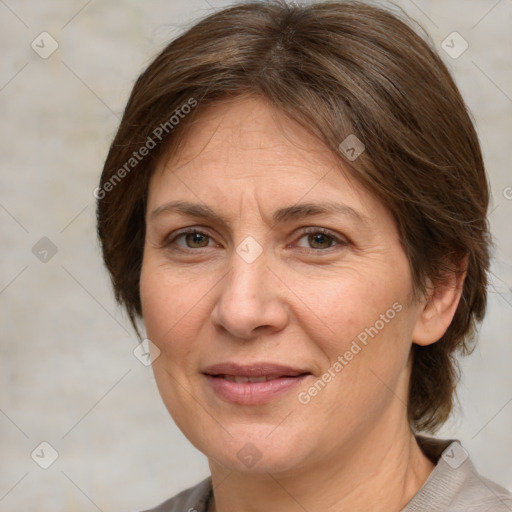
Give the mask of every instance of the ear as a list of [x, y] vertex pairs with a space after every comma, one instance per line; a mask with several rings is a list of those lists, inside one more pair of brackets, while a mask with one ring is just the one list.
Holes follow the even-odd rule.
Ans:
[[451, 323], [457, 309], [462, 293], [464, 281], [467, 270], [467, 256], [465, 256], [456, 270], [446, 277], [443, 282], [435, 286], [432, 284], [431, 280], [427, 278], [428, 288], [427, 296], [422, 303], [422, 308], [417, 319], [414, 327], [412, 341], [418, 345], [426, 346], [436, 342], [443, 336]]

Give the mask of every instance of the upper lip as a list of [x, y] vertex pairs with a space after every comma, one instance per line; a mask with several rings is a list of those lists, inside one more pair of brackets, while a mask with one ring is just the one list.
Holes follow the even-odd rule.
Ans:
[[276, 364], [268, 362], [252, 363], [254, 364], [243, 365], [231, 362], [225, 362], [209, 366], [202, 370], [202, 373], [209, 375], [219, 375], [240, 376], [249, 377], [272, 376], [296, 376], [310, 372], [304, 369], [295, 368], [288, 366]]

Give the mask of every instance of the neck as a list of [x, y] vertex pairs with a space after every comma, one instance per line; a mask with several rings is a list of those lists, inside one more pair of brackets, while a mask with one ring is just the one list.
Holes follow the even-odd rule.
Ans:
[[299, 472], [295, 471], [292, 475], [264, 473], [256, 475], [230, 471], [210, 459], [210, 467], [214, 492], [214, 502], [208, 511], [221, 512], [241, 511], [246, 512], [265, 512], [269, 510], [279, 510], [283, 512], [296, 512], [306, 510], [342, 511], [347, 510], [371, 510], [375, 512], [399, 511], [409, 502], [426, 480], [435, 466], [422, 452], [407, 424], [398, 425], [391, 423], [375, 425], [370, 432], [358, 434], [341, 453], [337, 451], [319, 465], [305, 467]]

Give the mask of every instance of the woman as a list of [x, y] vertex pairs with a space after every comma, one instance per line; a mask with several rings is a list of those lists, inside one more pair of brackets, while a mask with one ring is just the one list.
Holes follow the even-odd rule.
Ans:
[[449, 417], [458, 376], [454, 353], [471, 351], [475, 325], [485, 313], [489, 249], [487, 180], [478, 140], [463, 101], [447, 69], [432, 49], [396, 14], [357, 2], [332, 2], [298, 7], [279, 2], [241, 3], [207, 17], [168, 45], [136, 82], [96, 190], [99, 237], [118, 301], [125, 306], [139, 336], [137, 320], [142, 318], [152, 351], [153, 368], [160, 393], [172, 418], [195, 447], [207, 456], [212, 476], [157, 507], [153, 511], [446, 511], [511, 511], [512, 495], [505, 489], [479, 475], [459, 442], [428, 437]]

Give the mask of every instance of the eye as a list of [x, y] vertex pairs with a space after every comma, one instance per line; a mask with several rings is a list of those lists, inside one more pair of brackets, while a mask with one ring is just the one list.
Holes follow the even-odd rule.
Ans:
[[306, 242], [315, 252], [322, 251], [329, 249], [335, 245], [346, 245], [346, 242], [328, 231], [322, 228], [308, 228], [307, 230], [303, 231], [303, 233], [299, 240], [306, 238]]
[[[166, 246], [177, 245], [182, 248], [187, 249], [201, 249], [207, 247], [210, 236], [207, 234], [197, 230], [196, 228], [189, 228], [181, 231], [176, 236], [165, 243]], [[185, 242], [184, 246], [176, 243], [177, 240], [181, 239], [182, 237]]]
[[[208, 243], [213, 239], [210, 235], [193, 227], [189, 227], [182, 230], [172, 237], [164, 241], [163, 246], [172, 250], [183, 251], [198, 249], [203, 249], [212, 245]], [[312, 252], [314, 253], [325, 252], [336, 245], [341, 246], [348, 245], [345, 240], [322, 228], [308, 228], [302, 232], [302, 235], [298, 240], [306, 239], [306, 243], [309, 247], [298, 245], [298, 246], [306, 249], [306, 252]], [[178, 243], [177, 241], [183, 239], [184, 243]]]

